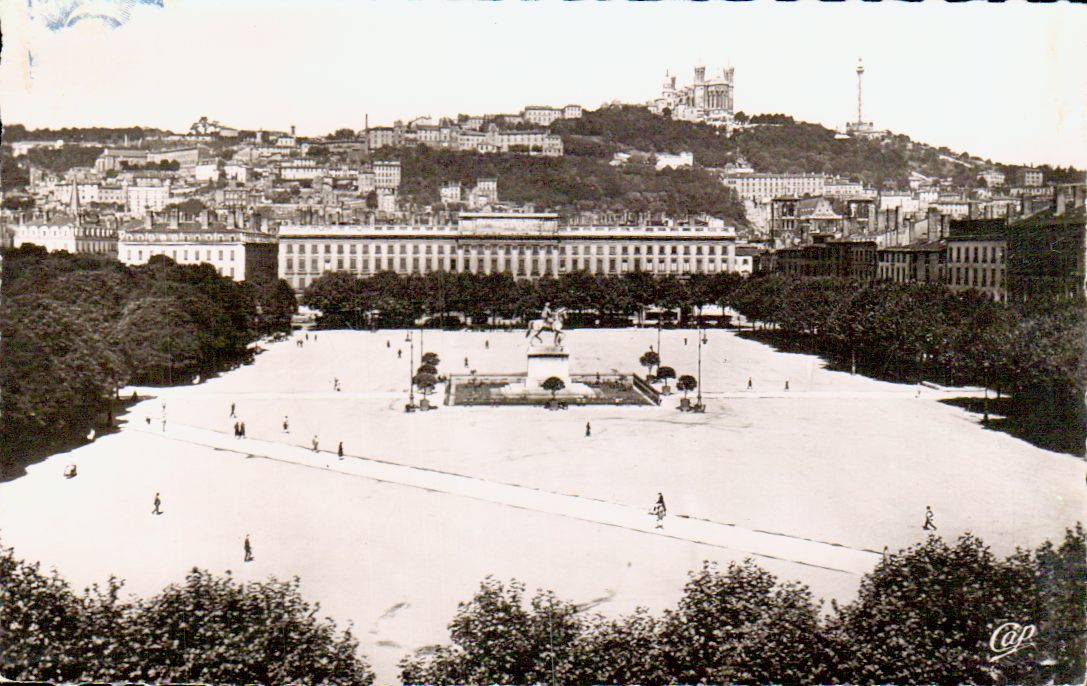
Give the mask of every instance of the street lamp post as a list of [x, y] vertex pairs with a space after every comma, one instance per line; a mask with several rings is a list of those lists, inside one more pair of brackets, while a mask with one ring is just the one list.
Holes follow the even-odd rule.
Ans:
[[414, 345], [412, 333], [409, 331], [406, 337], [410, 345], [409, 352], [409, 407], [414, 407], [414, 377], [413, 373], [414, 365]]
[[699, 324], [699, 329], [697, 333], [698, 337], [698, 358], [697, 371], [698, 375], [697, 382], [697, 397], [696, 401], [698, 410], [702, 411], [702, 397], [701, 393], [702, 389], [701, 368], [701, 350], [703, 338], [701, 323], [702, 318], [700, 308], [698, 314]]
[[663, 308], [658, 314], [658, 324], [657, 347], [657, 354], [659, 359], [661, 356], [661, 332], [663, 317]]
[[984, 388], [983, 413], [983, 424], [988, 424], [989, 420], [989, 412], [988, 395], [990, 379], [989, 376], [989, 369], [990, 365], [988, 360], [983, 362], [984, 378], [985, 387]]

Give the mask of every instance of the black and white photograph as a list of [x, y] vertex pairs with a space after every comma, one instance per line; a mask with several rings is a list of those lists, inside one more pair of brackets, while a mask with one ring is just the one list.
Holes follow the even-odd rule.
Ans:
[[1080, 2], [554, 0], [0, 0], [0, 682], [50, 684], [662, 686], [692, 684], [1085, 684], [1087, 673], [1087, 5]]

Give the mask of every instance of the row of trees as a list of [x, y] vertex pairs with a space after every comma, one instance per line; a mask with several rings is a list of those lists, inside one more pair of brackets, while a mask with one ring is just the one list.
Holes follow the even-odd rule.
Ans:
[[537, 313], [546, 301], [574, 311], [573, 324], [583, 321], [626, 324], [652, 307], [678, 311], [682, 322], [699, 307], [711, 304], [733, 308], [752, 322], [760, 322], [824, 355], [860, 364], [885, 376], [913, 380], [924, 378], [984, 386], [1025, 395], [1082, 396], [1087, 363], [1083, 342], [1087, 337], [1087, 320], [1080, 300], [1020, 306], [996, 304], [975, 291], [953, 292], [940, 284], [863, 283], [836, 277], [800, 278], [770, 275], [745, 280], [736, 274], [701, 274], [682, 279], [635, 272], [618, 275], [595, 275], [585, 272], [569, 272], [556, 279], [516, 280], [509, 274], [435, 273], [401, 276], [389, 271], [363, 279], [339, 271], [319, 278], [306, 290], [302, 302], [325, 313], [324, 325], [366, 327], [379, 311], [383, 322], [405, 324], [426, 316], [445, 320], [455, 312], [479, 324], [497, 318], [522, 320]]
[[[615, 620], [585, 613], [581, 607], [542, 590], [526, 601], [524, 585], [487, 578], [471, 601], [461, 604], [449, 627], [451, 644], [424, 648], [401, 662], [401, 679], [408, 684], [495, 684], [566, 683], [628, 684], [717, 683], [1076, 683], [1083, 677], [1087, 627], [1083, 608], [1087, 598], [1087, 554], [1083, 529], [1077, 526], [1057, 547], [1048, 542], [1033, 552], [1020, 552], [1001, 560], [980, 541], [968, 535], [951, 545], [935, 537], [904, 551], [886, 556], [862, 581], [858, 599], [842, 607], [833, 602], [828, 614], [805, 586], [781, 581], [749, 560], [722, 570], [709, 562], [692, 574], [676, 607], [656, 616], [643, 609]], [[993, 663], [989, 642], [993, 631], [1005, 622], [1035, 624], [1038, 631], [1033, 645]]]
[[1048, 399], [1048, 404], [1065, 403], [1080, 407], [1087, 380], [1087, 315], [1081, 299], [1006, 305], [995, 303], [975, 291], [953, 292], [939, 284], [859, 283], [837, 278], [796, 279], [775, 275], [749, 280], [727, 297], [729, 304], [748, 319], [770, 324], [787, 337], [801, 340], [815, 351], [843, 361], [857, 360], [883, 376], [911, 380], [926, 378], [961, 384], [972, 384], [1009, 392], [1023, 400]]
[[699, 304], [727, 304], [727, 296], [743, 283], [743, 277], [730, 273], [692, 275], [690, 279], [661, 278], [640, 271], [619, 275], [597, 275], [580, 271], [532, 280], [516, 280], [509, 273], [486, 274], [434, 272], [423, 275], [399, 275], [394, 272], [383, 272], [367, 278], [359, 278], [344, 272], [327, 273], [313, 282], [303, 294], [302, 303], [323, 312], [322, 326], [334, 327], [349, 326], [360, 328], [376, 323], [378, 316], [382, 324], [408, 325], [422, 317], [436, 318], [444, 324], [454, 312], [479, 325], [499, 319], [524, 320], [536, 316], [545, 303], [568, 308], [574, 312], [572, 323], [624, 324], [642, 315], [646, 309], [656, 306], [679, 311], [685, 319]]
[[14, 462], [29, 452], [80, 436], [104, 418], [111, 422], [112, 401], [117, 389], [127, 384], [177, 384], [236, 365], [249, 357], [248, 343], [259, 335], [287, 328], [296, 306], [294, 295], [285, 282], [239, 283], [218, 274], [211, 265], [179, 266], [167, 257], [155, 256], [147, 266], [127, 267], [112, 258], [52, 253], [34, 245], [4, 252], [3, 298], [0, 307], [0, 381], [3, 391], [1, 468], [5, 475], [22, 467]]
[[194, 568], [182, 583], [172, 585], [150, 599], [122, 598], [123, 583], [112, 577], [104, 586], [96, 585], [79, 595], [55, 572], [45, 575], [38, 564], [29, 564], [15, 557], [13, 550], [0, 547], [0, 624], [5, 638], [0, 643], [0, 675], [7, 679], [64, 682], [228, 683], [299, 684], [371, 684], [374, 677], [369, 665], [358, 654], [358, 642], [349, 629], [340, 632], [332, 620], [317, 617], [320, 607], [302, 598], [298, 579], [237, 582], [228, 572], [222, 577]]

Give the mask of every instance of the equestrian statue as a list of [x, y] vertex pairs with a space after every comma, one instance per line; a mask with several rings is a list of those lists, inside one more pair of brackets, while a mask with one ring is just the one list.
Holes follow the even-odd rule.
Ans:
[[526, 338], [530, 338], [530, 343], [535, 342], [542, 344], [541, 334], [550, 331], [553, 335], [553, 346], [557, 347], [561, 345], [563, 338], [563, 320], [567, 308], [562, 307], [552, 310], [549, 303], [545, 303], [540, 318], [530, 321], [526, 333]]

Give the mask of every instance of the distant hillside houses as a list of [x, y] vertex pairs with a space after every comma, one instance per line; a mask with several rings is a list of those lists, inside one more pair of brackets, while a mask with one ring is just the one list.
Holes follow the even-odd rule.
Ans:
[[[368, 128], [365, 133], [366, 142], [370, 151], [385, 147], [398, 147], [422, 145], [432, 148], [485, 153], [515, 153], [546, 156], [560, 156], [564, 153], [561, 137], [547, 131], [545, 127], [558, 120], [580, 118], [583, 113], [582, 106], [573, 104], [562, 107], [528, 106], [519, 114], [502, 114], [478, 116], [462, 115], [455, 121], [446, 117], [435, 123], [429, 116], [416, 119], [406, 125], [398, 120], [393, 126]], [[542, 127], [538, 129], [519, 128], [526, 124]]]
[[564, 151], [561, 137], [543, 130], [504, 130], [494, 123], [489, 124], [485, 130], [474, 130], [461, 127], [447, 120], [437, 125], [414, 125], [406, 126], [399, 122], [392, 127], [376, 127], [368, 130], [368, 147], [372, 150], [378, 150], [384, 147], [400, 147], [422, 145], [433, 148], [484, 153], [515, 153], [555, 157], [562, 156]]

